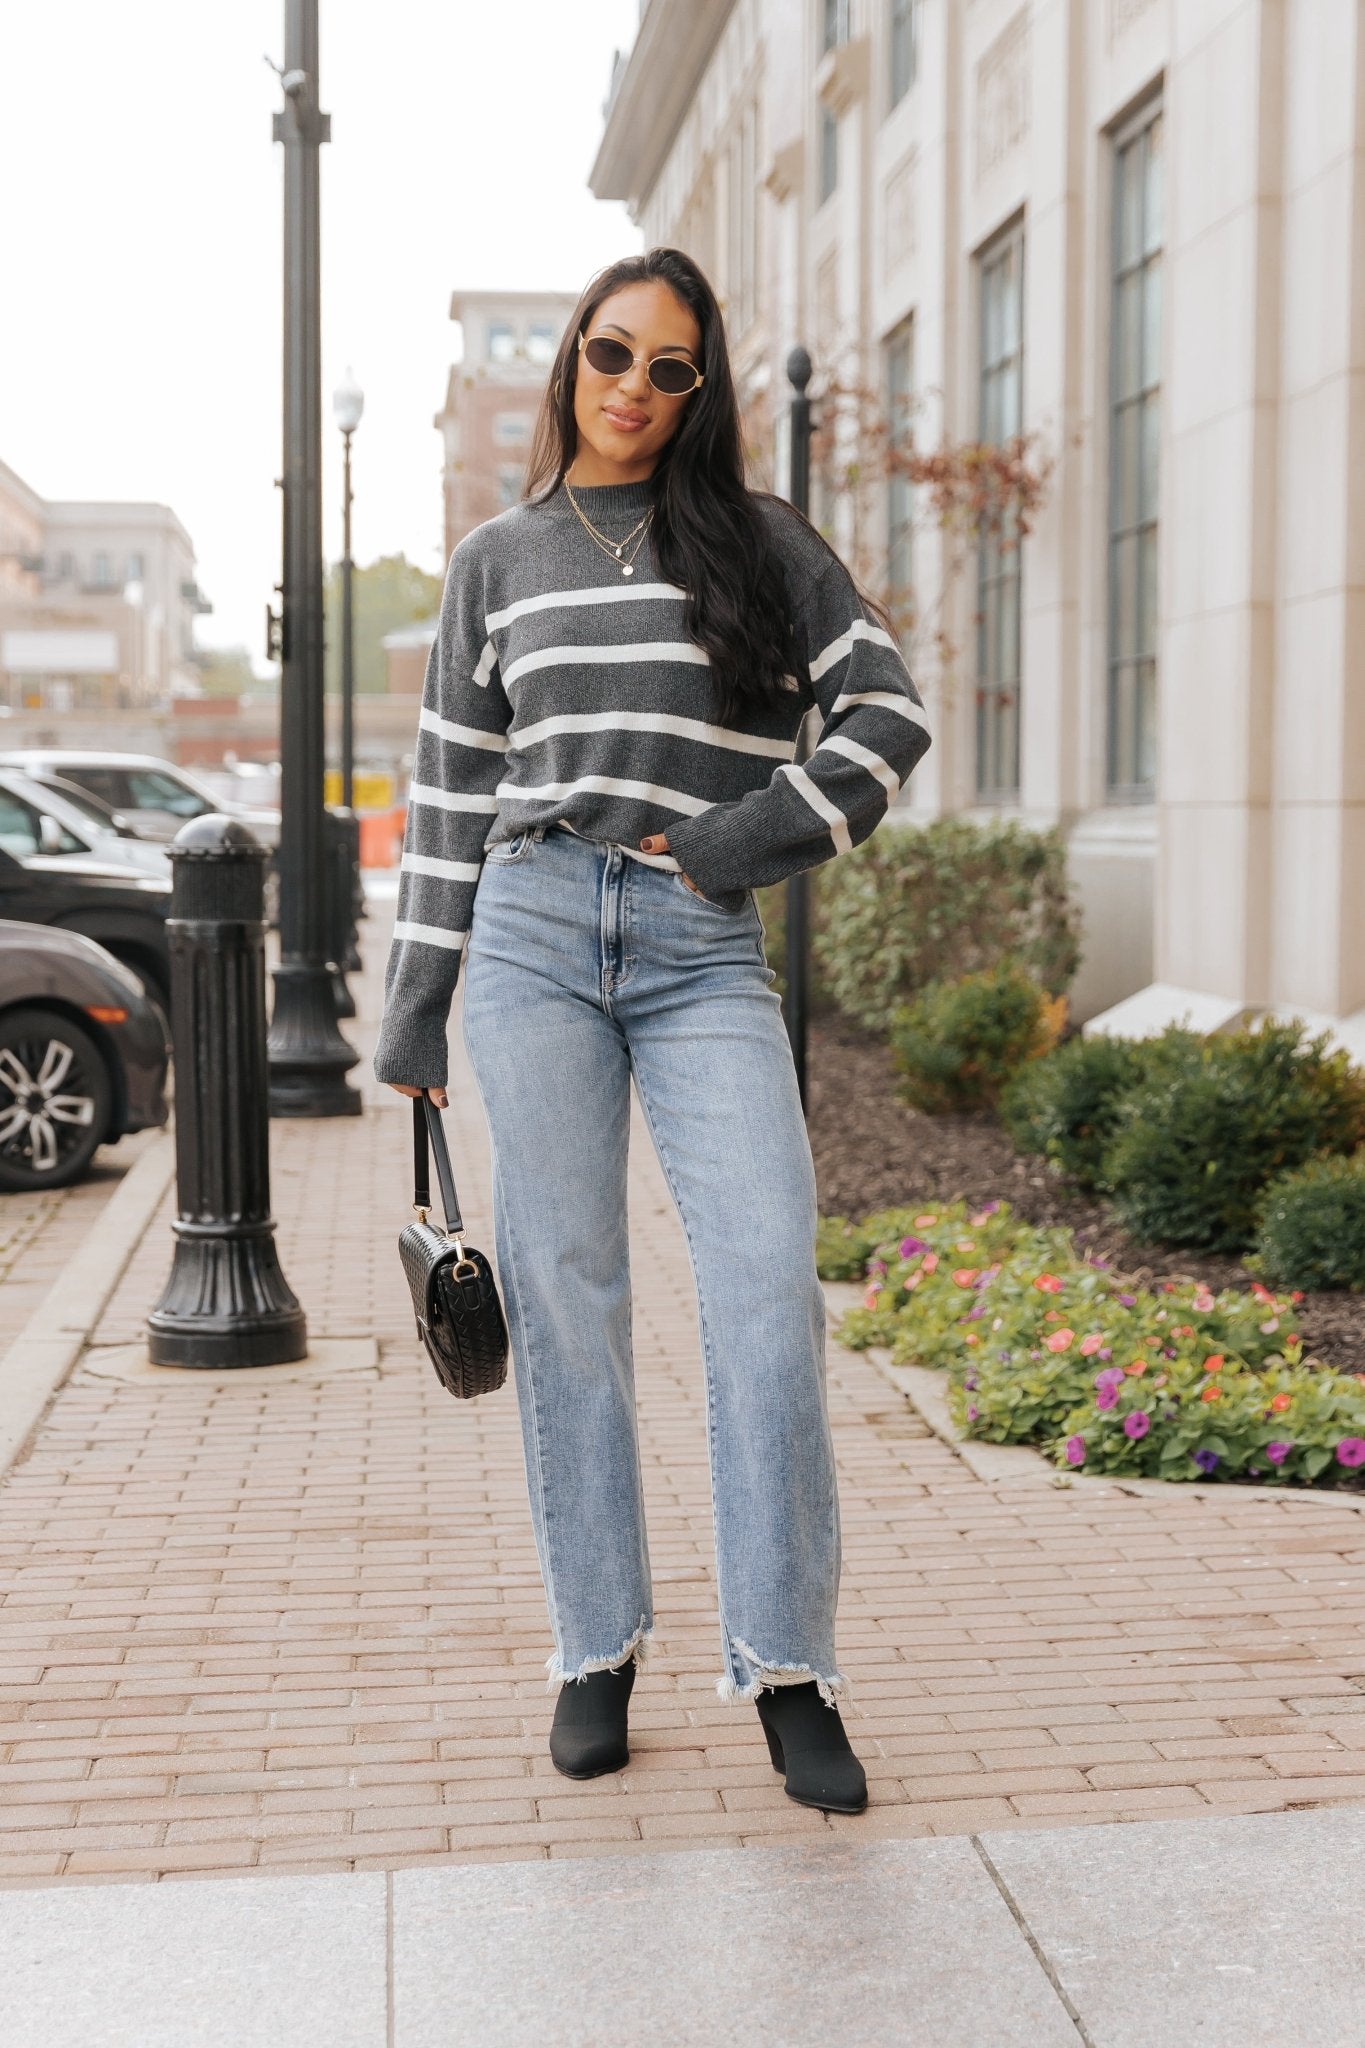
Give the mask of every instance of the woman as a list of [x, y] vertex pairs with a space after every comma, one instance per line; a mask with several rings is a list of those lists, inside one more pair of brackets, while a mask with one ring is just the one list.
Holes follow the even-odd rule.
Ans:
[[[753, 1700], [790, 1795], [825, 1810], [862, 1811], [867, 1786], [838, 1714], [834, 1622], [840, 1563], [839, 1512], [824, 1380], [824, 1299], [815, 1269], [816, 1191], [799, 1091], [753, 892], [867, 839], [929, 744], [922, 705], [890, 634], [872, 621], [846, 570], [814, 528], [782, 501], [746, 489], [740, 423], [718, 303], [697, 265], [676, 249], [616, 262], [591, 282], [563, 336], [538, 422], [523, 501], [470, 533], [452, 553], [425, 687], [376, 1075], [402, 1092], [446, 1103], [448, 1010], [464, 957], [463, 1036], [492, 1137], [495, 1249], [509, 1316], [531, 1508], [561, 1682], [549, 1747], [562, 1773], [590, 1778], [627, 1762], [627, 1702], [654, 1623], [634, 1409], [626, 1207], [627, 1132], [631, 1076], [690, 1246], [705, 1364], [723, 1657], [720, 1696]], [[793, 760], [801, 716], [816, 702], [824, 718], [818, 747], [802, 766]]]

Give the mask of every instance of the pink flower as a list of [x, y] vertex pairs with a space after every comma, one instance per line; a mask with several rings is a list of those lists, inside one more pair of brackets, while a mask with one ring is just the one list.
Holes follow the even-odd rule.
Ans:
[[1150, 1418], [1144, 1411], [1134, 1411], [1125, 1418], [1123, 1425], [1125, 1435], [1130, 1439], [1135, 1441], [1139, 1440], [1147, 1434], [1150, 1427]]
[[1106, 1411], [1112, 1409], [1117, 1405], [1118, 1391], [1116, 1387], [1108, 1383], [1098, 1388], [1096, 1396], [1096, 1405], [1099, 1410]]
[[864, 1295], [864, 1307], [870, 1310], [877, 1308], [880, 1290], [878, 1286], [874, 1283], [867, 1288]]
[[912, 1291], [919, 1286], [923, 1278], [923, 1273], [916, 1271], [907, 1277], [903, 1283], [903, 1289]]
[[1090, 1333], [1081, 1340], [1080, 1351], [1083, 1356], [1092, 1356], [1100, 1350], [1103, 1341], [1101, 1335], [1097, 1333]]
[[1121, 1383], [1124, 1376], [1123, 1369], [1111, 1366], [1104, 1369], [1094, 1377], [1094, 1385], [1098, 1388], [1108, 1388], [1115, 1391]]
[[932, 1274], [937, 1268], [939, 1262], [937, 1254], [931, 1251], [926, 1253], [921, 1263], [921, 1269], [923, 1273]]
[[1272, 1316], [1259, 1324], [1259, 1330], [1265, 1334], [1272, 1334], [1279, 1329], [1279, 1316]]
[[1053, 1332], [1046, 1340], [1047, 1349], [1055, 1353], [1060, 1353], [1066, 1351], [1074, 1340], [1074, 1332], [1064, 1327]]
[[1075, 1434], [1068, 1439], [1065, 1446], [1065, 1455], [1068, 1463], [1074, 1467], [1078, 1467], [1085, 1462], [1086, 1454], [1086, 1445], [1085, 1438], [1079, 1434]]
[[1356, 1468], [1365, 1463], [1365, 1438], [1355, 1437], [1346, 1437], [1339, 1442], [1336, 1449], [1336, 1456], [1339, 1463], [1348, 1468]]
[[1061, 1279], [1049, 1273], [1044, 1273], [1036, 1278], [1034, 1284], [1035, 1288], [1044, 1293], [1059, 1294], [1063, 1289], [1063, 1283]]
[[1211, 1312], [1215, 1307], [1215, 1297], [1207, 1287], [1200, 1286], [1196, 1290], [1193, 1299], [1192, 1306], [1197, 1312], [1206, 1313]]
[[914, 1226], [917, 1230], [932, 1227], [938, 1222], [935, 1214], [926, 1214], [915, 1217]]
[[968, 1406], [967, 1412], [968, 1420], [974, 1422], [979, 1417], [979, 1408], [974, 1404]]
[[928, 1247], [924, 1241], [914, 1236], [907, 1236], [901, 1240], [899, 1247], [900, 1257], [906, 1258], [925, 1251]]
[[977, 1269], [961, 1268], [953, 1272], [952, 1277], [955, 1284], [962, 1288], [970, 1287], [977, 1278]]

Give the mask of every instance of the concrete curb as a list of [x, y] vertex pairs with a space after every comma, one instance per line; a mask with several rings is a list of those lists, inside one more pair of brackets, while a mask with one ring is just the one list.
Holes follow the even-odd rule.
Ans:
[[[1063, 1471], [1037, 1450], [1027, 1445], [998, 1445], [962, 1436], [953, 1422], [947, 1402], [948, 1375], [930, 1368], [894, 1364], [889, 1349], [873, 1346], [853, 1355], [865, 1357], [903, 1395], [925, 1423], [977, 1477], [990, 1484], [1066, 1490], [1102, 1487], [1136, 1497], [1174, 1497], [1218, 1501], [1234, 1490], [1237, 1498], [1253, 1496], [1270, 1501], [1305, 1501], [1365, 1514], [1365, 1495], [1335, 1489], [1273, 1486], [1251, 1481], [1231, 1481], [1212, 1486], [1191, 1482]], [[862, 1304], [864, 1288], [850, 1282], [823, 1282], [830, 1336], [837, 1343], [837, 1326], [846, 1310]]]
[[19, 1458], [53, 1395], [63, 1383], [88, 1341], [130, 1258], [162, 1200], [175, 1172], [175, 1150], [172, 1135], [164, 1131], [150, 1144], [119, 1185], [100, 1214], [77, 1259], [63, 1272], [0, 1359], [0, 1474]]

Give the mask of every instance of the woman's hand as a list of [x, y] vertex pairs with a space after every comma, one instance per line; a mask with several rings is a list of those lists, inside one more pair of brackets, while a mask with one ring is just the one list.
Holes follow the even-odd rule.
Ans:
[[410, 1098], [419, 1098], [425, 1093], [437, 1108], [443, 1110], [449, 1106], [446, 1087], [435, 1087], [424, 1090], [419, 1087], [404, 1084], [390, 1083], [388, 1085], [401, 1095]]
[[[659, 852], [668, 851], [667, 834], [645, 836], [640, 842], [641, 849], [648, 852]], [[695, 893], [702, 893], [684, 872], [681, 877], [685, 884]]]

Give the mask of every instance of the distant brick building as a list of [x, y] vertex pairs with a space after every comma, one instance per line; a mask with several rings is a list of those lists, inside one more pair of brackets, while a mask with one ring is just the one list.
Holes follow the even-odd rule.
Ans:
[[549, 292], [455, 292], [449, 315], [462, 326], [462, 356], [451, 368], [444, 407], [434, 420], [444, 439], [443, 487], [446, 558], [465, 534], [519, 498], [532, 431], [550, 365], [577, 298], [571, 295]]

